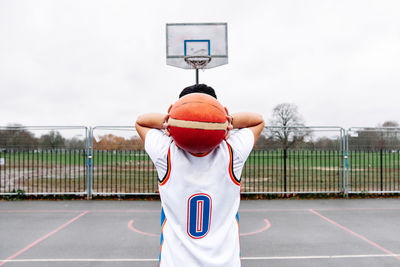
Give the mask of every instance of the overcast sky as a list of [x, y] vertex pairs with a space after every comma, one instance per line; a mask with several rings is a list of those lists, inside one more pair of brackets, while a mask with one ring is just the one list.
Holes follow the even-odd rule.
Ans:
[[271, 117], [273, 107], [284, 102], [296, 104], [307, 125], [352, 127], [357, 126], [375, 126], [389, 120], [400, 121], [400, 1], [367, 0], [325, 1], [257, 1], [253, 0], [229, 1], [185, 1], [169, 0], [142, 1], [96, 0], [38, 1], [0, 0], [0, 127], [14, 122], [26, 125], [132, 125], [139, 114], [149, 112], [166, 112], [169, 105], [175, 101], [181, 89], [195, 82], [195, 71], [166, 66], [165, 24], [189, 22], [228, 22], [229, 64], [200, 73], [200, 81], [215, 88], [220, 102], [232, 112], [251, 111], [262, 113], [267, 122]]

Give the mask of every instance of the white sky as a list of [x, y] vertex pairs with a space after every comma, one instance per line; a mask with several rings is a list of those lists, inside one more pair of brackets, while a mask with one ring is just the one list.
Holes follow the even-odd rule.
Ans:
[[232, 112], [251, 111], [262, 113], [267, 122], [271, 117], [273, 107], [283, 102], [296, 103], [307, 125], [352, 127], [357, 126], [375, 126], [389, 120], [400, 121], [400, 1], [367, 0], [325, 1], [258, 1], [254, 0], [226, 1], [153, 0], [147, 1], [94, 0], [40, 1], [0, 0], [0, 127], [14, 122], [26, 125], [132, 125], [139, 114], [149, 112], [166, 112], [169, 105], [174, 102], [182, 89], [195, 82], [195, 72], [166, 66], [165, 53], [165, 24], [189, 22], [228, 22], [229, 65], [200, 72], [200, 81], [214, 87], [221, 103]]

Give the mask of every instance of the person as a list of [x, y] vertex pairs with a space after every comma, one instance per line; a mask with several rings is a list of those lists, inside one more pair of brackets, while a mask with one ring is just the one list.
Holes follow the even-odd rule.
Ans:
[[[203, 154], [192, 154], [178, 147], [170, 136], [167, 123], [168, 115], [156, 113], [150, 113], [139, 116], [136, 122], [136, 129], [145, 145], [145, 149], [156, 167], [159, 176], [158, 182], [162, 208], [161, 213], [161, 233], [159, 266], [192, 266], [222, 266], [231, 267], [240, 266], [239, 221], [238, 213], [240, 198], [241, 173], [245, 162], [264, 127], [264, 120], [260, 114], [245, 112], [241, 112], [226, 116], [228, 121], [227, 133], [224, 140], [213, 150]], [[192, 93], [205, 93], [217, 98], [214, 89], [204, 84], [186, 87], [181, 93], [179, 97]]]

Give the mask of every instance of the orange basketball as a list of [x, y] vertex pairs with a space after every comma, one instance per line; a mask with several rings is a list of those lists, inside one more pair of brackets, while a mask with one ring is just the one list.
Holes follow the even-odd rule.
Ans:
[[224, 138], [228, 127], [227, 114], [223, 106], [213, 97], [209, 95], [201, 93], [191, 93], [180, 98], [172, 107], [169, 111], [170, 116], [168, 120], [169, 128], [170, 133], [177, 146], [189, 152], [198, 154], [209, 152], [218, 145], [219, 145]]

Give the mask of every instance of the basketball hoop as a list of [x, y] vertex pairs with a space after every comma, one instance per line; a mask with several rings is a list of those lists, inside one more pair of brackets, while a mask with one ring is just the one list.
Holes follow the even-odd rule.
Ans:
[[197, 70], [198, 69], [204, 69], [206, 66], [211, 60], [211, 56], [185, 56], [184, 59], [187, 64], [191, 66], [190, 67]]

